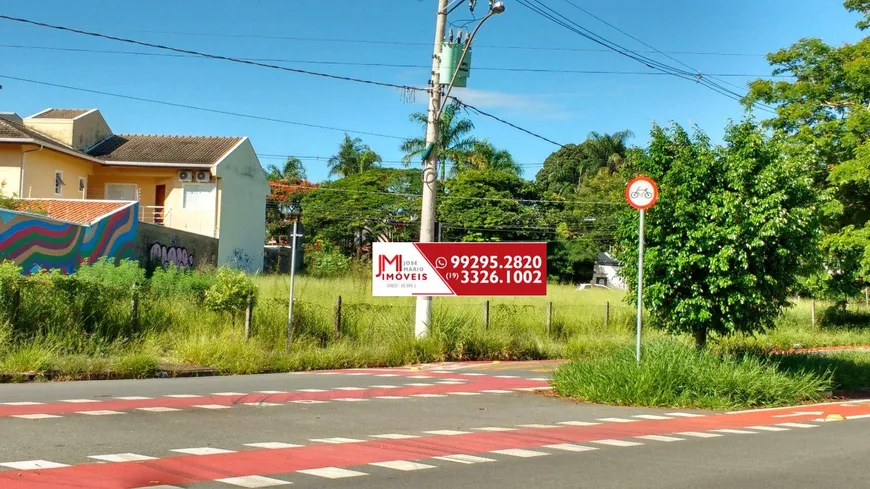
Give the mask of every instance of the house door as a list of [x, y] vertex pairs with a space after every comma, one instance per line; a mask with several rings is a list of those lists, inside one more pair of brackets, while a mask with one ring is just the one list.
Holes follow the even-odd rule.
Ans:
[[156, 207], [154, 217], [154, 222], [158, 224], [162, 224], [164, 220], [165, 214], [166, 186], [164, 185], [156, 185], [155, 202]]

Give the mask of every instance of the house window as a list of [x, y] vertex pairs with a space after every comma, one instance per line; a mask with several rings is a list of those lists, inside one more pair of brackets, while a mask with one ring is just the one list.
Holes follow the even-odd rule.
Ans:
[[105, 200], [128, 201], [138, 201], [138, 193], [136, 184], [120, 183], [107, 183], [105, 186]]
[[63, 180], [63, 171], [55, 171], [54, 189], [54, 193], [59, 196], [62, 195], [62, 189], [65, 184]]
[[183, 200], [182, 205], [185, 210], [202, 211], [210, 211], [215, 210], [216, 194], [216, 186], [213, 184], [196, 184], [188, 183], [183, 185]]
[[79, 177], [78, 182], [78, 191], [81, 192], [85, 192], [87, 185], [86, 178], [84, 177]]

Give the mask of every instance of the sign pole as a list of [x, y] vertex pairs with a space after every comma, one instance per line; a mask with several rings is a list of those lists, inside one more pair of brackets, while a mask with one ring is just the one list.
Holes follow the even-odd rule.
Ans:
[[288, 315], [287, 334], [286, 345], [286, 352], [290, 353], [291, 348], [292, 336], [293, 312], [294, 298], [294, 290], [296, 257], [297, 239], [298, 234], [297, 229], [298, 223], [298, 219], [293, 222], [291, 245], [292, 246], [291, 253], [290, 276]]
[[636, 360], [639, 364], [641, 356], [641, 340], [642, 318], [642, 302], [643, 280], [643, 267], [644, 245], [644, 223], [645, 211], [641, 208], [639, 219], [639, 234], [638, 269], [637, 296], [637, 327], [636, 350]]
[[642, 176], [633, 179], [626, 185], [625, 194], [626, 199], [631, 206], [639, 211], [639, 235], [638, 258], [637, 304], [636, 360], [639, 364], [641, 357], [641, 344], [643, 301], [643, 276], [644, 252], [645, 210], [650, 208], [657, 202], [659, 192], [656, 184], [652, 179]]

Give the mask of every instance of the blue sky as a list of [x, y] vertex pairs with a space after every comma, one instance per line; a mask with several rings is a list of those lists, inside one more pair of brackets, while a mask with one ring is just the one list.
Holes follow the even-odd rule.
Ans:
[[[253, 2], [218, 0], [103, 2], [79, 1], [12, 2], [0, 7], [0, 13], [229, 56], [282, 59], [286, 66], [423, 87], [428, 77], [437, 0], [264, 0]], [[510, 0], [506, 0], [507, 12], [489, 21], [478, 34], [468, 89], [455, 92], [463, 100], [561, 143], [580, 143], [589, 131], [608, 132], [629, 129], [635, 133], [634, 144], [644, 145], [652, 121], [698, 125], [717, 140], [729, 118], [741, 118], [743, 109], [735, 102], [695, 84], [668, 76], [614, 75], [488, 71], [483, 68], [516, 68], [621, 71], [648, 71], [646, 67], [617, 54], [582, 50], [600, 47], [540, 17]], [[424, 96], [411, 103], [394, 90], [212, 60], [155, 56], [139, 56], [3, 47], [10, 45], [161, 53], [155, 50], [0, 20], [0, 74], [197, 106], [402, 137], [421, 135], [422, 129], [407, 121], [410, 112], [426, 110]], [[857, 17], [846, 12], [838, 0], [806, 0], [703, 2], [683, 0], [600, 2], [572, 1], [662, 51], [731, 53], [735, 56], [685, 54], [673, 56], [705, 73], [770, 74], [764, 55], [804, 37], [819, 37], [831, 43], [852, 42], [862, 36], [853, 26]], [[29, 115], [46, 107], [99, 108], [116, 133], [223, 135], [248, 135], [259, 154], [329, 158], [343, 137], [343, 133], [214, 114], [0, 79], [0, 110]], [[477, 135], [511, 151], [530, 179], [555, 147], [488, 119], [473, 115]], [[546, 0], [546, 4], [595, 32], [634, 50], [646, 48], [559, 0]], [[360, 136], [392, 166], [402, 158], [397, 139]], [[320, 180], [326, 177], [325, 160], [304, 159], [310, 179]], [[401, 64], [413, 67], [369, 67], [305, 63], [301, 61]], [[334, 40], [396, 41], [400, 44], [341, 43]], [[451, 16], [452, 22], [470, 18], [464, 5]], [[726, 78], [742, 87], [751, 78]], [[483, 15], [487, 0], [479, 0], [477, 15]], [[573, 50], [520, 49], [516, 47], [568, 48]], [[261, 39], [237, 35], [307, 39]], [[261, 157], [264, 166], [281, 159]]]

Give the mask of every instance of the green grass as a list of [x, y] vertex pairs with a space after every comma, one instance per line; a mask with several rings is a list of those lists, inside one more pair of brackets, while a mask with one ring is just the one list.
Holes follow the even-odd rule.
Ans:
[[[8, 312], [0, 315], [0, 372], [35, 372], [51, 378], [78, 379], [152, 376], [161, 362], [214, 367], [224, 375], [350, 367], [396, 366], [419, 362], [466, 360], [515, 360], [565, 358], [591, 358], [634, 343], [635, 307], [624, 302], [622, 293], [597, 289], [578, 291], [572, 286], [549, 285], [547, 297], [490, 298], [490, 328], [483, 329], [483, 297], [439, 298], [434, 302], [431, 336], [423, 341], [413, 341], [414, 297], [371, 297], [369, 273], [357, 273], [341, 279], [297, 277], [292, 352], [285, 355], [289, 280], [287, 276], [255, 276], [259, 290], [251, 341], [242, 339], [244, 321], [206, 310], [201, 304], [204, 290], [210, 282], [209, 274], [188, 275], [169, 272], [158, 275], [150, 289], [141, 289], [138, 324], [130, 323], [130, 288], [122, 284], [137, 273], [128, 266], [113, 268], [104, 266], [86, 270], [82, 278], [101, 284], [100, 288], [84, 287], [78, 295], [67, 297], [57, 293], [57, 285], [36, 281], [21, 293], [21, 309], [13, 329]], [[782, 316], [777, 329], [756, 337], [733, 337], [712, 343], [718, 352], [747, 352], [794, 346], [870, 345], [870, 328], [847, 324], [812, 327], [808, 303], [802, 302]], [[336, 297], [341, 296], [343, 305], [340, 331], [334, 329]], [[644, 342], [655, 342], [666, 337], [652, 327], [644, 329]], [[545, 319], [547, 302], [553, 302], [553, 321], [548, 332]], [[605, 324], [605, 303], [610, 303], [610, 318]], [[851, 386], [860, 384], [859, 379], [842, 383]], [[840, 370], [844, 375], [851, 367], [845, 363]], [[7, 302], [0, 297], [0, 313]], [[688, 345], [689, 337], [677, 340]], [[824, 305], [818, 304], [819, 318]]]
[[792, 405], [798, 403], [822, 400], [833, 385], [831, 373], [814, 369], [780, 369], [775, 362], [750, 355], [714, 355], [671, 340], [649, 342], [643, 350], [643, 360], [637, 364], [633, 348], [618, 347], [610, 351], [573, 360], [563, 365], [555, 372], [553, 383], [558, 394], [580, 400], [617, 405], [719, 409], [741, 409], [759, 407]]

